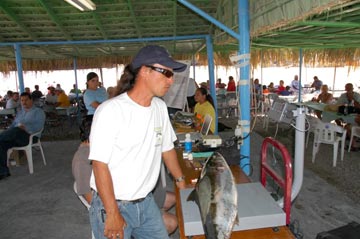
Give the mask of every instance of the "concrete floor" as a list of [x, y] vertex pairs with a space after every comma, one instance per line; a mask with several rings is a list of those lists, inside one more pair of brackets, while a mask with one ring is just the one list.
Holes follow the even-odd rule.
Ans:
[[[34, 162], [34, 175], [29, 175], [27, 165], [11, 168], [12, 176], [5, 180], [0, 181], [1, 202], [0, 207], [0, 238], [12, 239], [23, 238], [32, 239], [50, 238], [54, 239], [59, 238], [75, 239], [84, 238], [91, 238], [89, 222], [87, 210], [81, 203], [73, 191], [73, 179], [71, 171], [71, 160], [79, 144], [79, 140], [65, 140], [63, 141], [44, 141], [43, 144], [47, 165], [43, 165], [39, 151], [33, 152]], [[319, 232], [326, 231], [346, 224], [352, 221], [360, 222], [360, 205], [348, 197], [340, 190], [327, 182], [312, 171], [305, 168], [303, 184], [300, 193], [292, 204], [291, 219], [297, 222], [297, 230], [307, 238], [315, 238]], [[251, 162], [254, 168], [254, 172], [251, 177], [253, 181], [257, 181], [259, 173], [257, 165], [259, 160], [260, 147], [263, 137], [254, 131], [251, 135]], [[235, 161], [240, 157], [235, 147], [223, 150], [227, 152], [226, 159]], [[220, 134], [225, 139], [231, 137], [234, 132], [228, 131]], [[331, 150], [324, 150], [323, 157], [331, 157]], [[177, 232], [171, 238], [178, 238]]]

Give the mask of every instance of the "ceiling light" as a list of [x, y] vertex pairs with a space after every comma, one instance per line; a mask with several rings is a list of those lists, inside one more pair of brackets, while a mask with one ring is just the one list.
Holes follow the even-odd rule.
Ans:
[[65, 1], [82, 11], [92, 11], [96, 9], [96, 5], [90, 0], [63, 0]]

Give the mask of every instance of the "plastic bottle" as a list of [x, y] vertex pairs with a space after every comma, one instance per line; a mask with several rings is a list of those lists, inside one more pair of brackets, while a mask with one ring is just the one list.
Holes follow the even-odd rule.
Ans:
[[185, 153], [191, 153], [192, 149], [192, 143], [191, 136], [188, 132], [185, 136], [184, 149]]

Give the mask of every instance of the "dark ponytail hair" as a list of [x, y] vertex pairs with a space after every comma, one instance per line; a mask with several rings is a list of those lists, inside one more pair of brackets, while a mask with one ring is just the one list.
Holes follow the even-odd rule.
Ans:
[[140, 68], [139, 68], [135, 70], [132, 69], [131, 65], [126, 65], [122, 74], [119, 81], [118, 80], [117, 86], [115, 92], [115, 96], [119, 95], [132, 89], [135, 83], [135, 80]]
[[201, 87], [196, 90], [199, 91], [200, 91], [202, 95], [206, 95], [206, 100], [210, 102], [209, 103], [214, 107], [215, 110], [214, 102], [210, 94], [209, 95], [207, 89]]
[[80, 132], [80, 138], [82, 142], [90, 140], [89, 139], [89, 138], [91, 127], [92, 122], [93, 118], [93, 115], [87, 115], [83, 117], [82, 120], [80, 127], [79, 126]]

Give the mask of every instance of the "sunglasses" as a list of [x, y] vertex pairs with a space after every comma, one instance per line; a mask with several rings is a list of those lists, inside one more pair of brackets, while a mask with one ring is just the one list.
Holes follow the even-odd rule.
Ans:
[[150, 65], [146, 65], [146, 67], [148, 67], [155, 71], [160, 73], [167, 77], [168, 78], [172, 77], [175, 74], [172, 71], [157, 67]]

